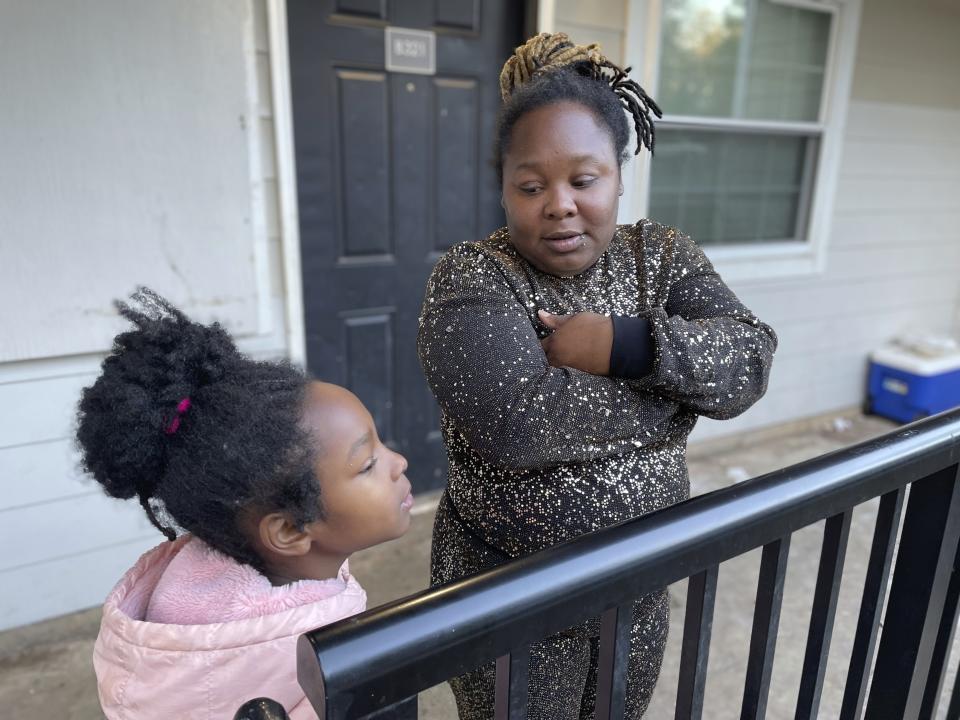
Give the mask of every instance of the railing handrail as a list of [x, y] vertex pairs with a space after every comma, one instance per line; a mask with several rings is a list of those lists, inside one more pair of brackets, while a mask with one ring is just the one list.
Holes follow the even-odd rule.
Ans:
[[[477, 656], [461, 653], [461, 647], [482, 638], [485, 662], [681, 579], [954, 464], [960, 463], [960, 413], [960, 409], [914, 423], [878, 438], [694, 498], [656, 513], [584, 536], [451, 584], [426, 590], [301, 636], [298, 648], [299, 680], [315, 705], [366, 714], [477, 666]], [[431, 663], [419, 662], [429, 655]]]

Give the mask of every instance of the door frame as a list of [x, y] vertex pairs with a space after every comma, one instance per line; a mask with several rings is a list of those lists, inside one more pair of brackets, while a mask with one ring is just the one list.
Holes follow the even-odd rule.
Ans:
[[[268, 39], [273, 118], [277, 190], [279, 209], [279, 220], [283, 260], [284, 302], [286, 321], [286, 335], [289, 359], [302, 368], [307, 369], [305, 318], [301, 269], [301, 252], [292, 105], [286, 0], [265, 0], [269, 35]], [[537, 32], [539, 15], [542, 11], [543, 0], [525, 0], [524, 36], [528, 37]]]
[[283, 297], [286, 319], [286, 334], [289, 360], [302, 368], [307, 369], [305, 318], [301, 269], [301, 253], [295, 155], [293, 135], [293, 117], [287, 25], [286, 0], [266, 0], [267, 11], [270, 76], [272, 96], [277, 192], [281, 241], [284, 290]]

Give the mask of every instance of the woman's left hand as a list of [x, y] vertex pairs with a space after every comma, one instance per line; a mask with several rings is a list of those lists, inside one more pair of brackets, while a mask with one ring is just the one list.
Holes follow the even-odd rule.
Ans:
[[538, 316], [545, 326], [554, 332], [540, 341], [550, 365], [556, 367], [570, 367], [595, 375], [605, 376], [609, 373], [611, 352], [613, 340], [613, 325], [610, 317], [590, 312], [583, 312], [570, 315], [554, 315], [540, 309]]

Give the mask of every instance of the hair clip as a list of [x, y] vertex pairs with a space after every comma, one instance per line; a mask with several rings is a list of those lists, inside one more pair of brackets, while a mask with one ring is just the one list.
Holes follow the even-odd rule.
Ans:
[[180, 401], [176, 407], [176, 415], [165, 429], [165, 434], [170, 435], [175, 434], [180, 425], [182, 416], [191, 406], [191, 401], [189, 397], [185, 397]]

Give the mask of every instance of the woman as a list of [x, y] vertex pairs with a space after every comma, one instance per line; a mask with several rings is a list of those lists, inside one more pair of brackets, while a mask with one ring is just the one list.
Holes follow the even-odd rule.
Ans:
[[[660, 111], [639, 86], [601, 55], [597, 45], [575, 46], [561, 33], [532, 37], [506, 64], [500, 79], [503, 98], [496, 153], [508, 226], [484, 240], [456, 245], [438, 263], [428, 284], [420, 323], [419, 352], [426, 377], [443, 412], [442, 426], [449, 459], [449, 480], [435, 519], [432, 556], [432, 582], [445, 583], [594, 530], [682, 501], [690, 495], [685, 459], [686, 441], [699, 415], [727, 419], [744, 411], [764, 394], [777, 337], [738, 301], [693, 242], [675, 230], [645, 219], [632, 226], [615, 225], [629, 133], [624, 108], [632, 115], [639, 144], [653, 149], [652, 115]], [[592, 718], [595, 700], [598, 623], [592, 622], [540, 642], [531, 648], [529, 718]], [[627, 717], [639, 718], [647, 707], [661, 664], [669, 618], [666, 590], [641, 598], [635, 606], [627, 690]], [[462, 720], [492, 717], [494, 675], [492, 665], [451, 681]]]

